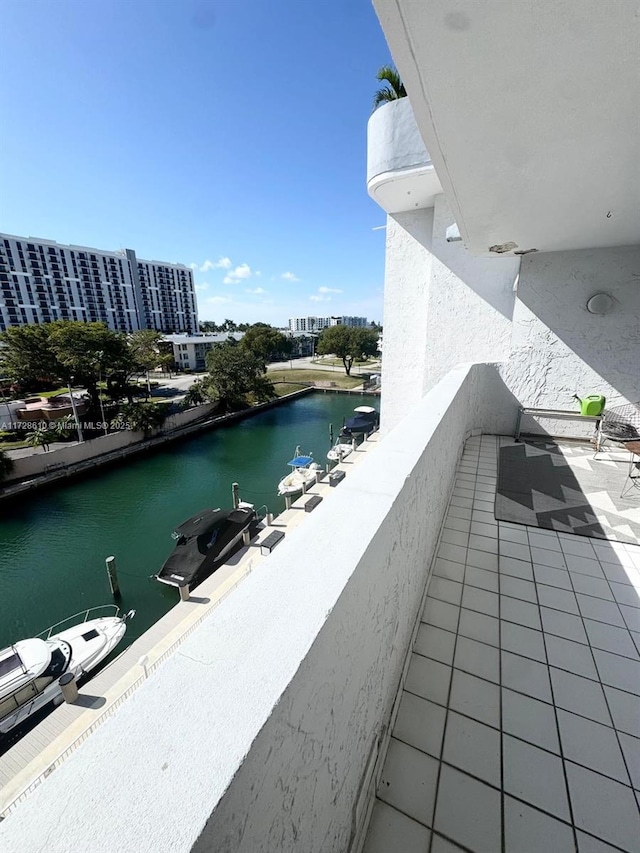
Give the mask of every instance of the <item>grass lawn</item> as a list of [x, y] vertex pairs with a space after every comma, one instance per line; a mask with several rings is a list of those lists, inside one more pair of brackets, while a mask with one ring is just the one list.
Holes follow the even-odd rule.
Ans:
[[[344, 370], [342, 359], [329, 356], [316, 356], [313, 363], [323, 364], [323, 365], [339, 367]], [[355, 359], [352, 369], [361, 369], [373, 366], [379, 364], [379, 358], [370, 358], [363, 360]]]
[[68, 387], [62, 387], [49, 391], [41, 391], [33, 393], [29, 392], [23, 396], [32, 397], [51, 398], [63, 394], [69, 394]]
[[274, 390], [277, 397], [282, 397], [286, 395], [300, 390], [306, 386], [306, 385], [291, 383], [279, 382], [274, 385]]
[[355, 376], [347, 376], [344, 372], [307, 369], [291, 369], [287, 370], [277, 369], [268, 372], [268, 377], [273, 383], [280, 382], [289, 385], [300, 383], [304, 384], [316, 382], [327, 383], [334, 383], [334, 387], [344, 388], [347, 389], [356, 387], [362, 384], [362, 378]]
[[26, 440], [21, 441], [5, 441], [7, 442], [0, 441], [0, 450], [4, 450], [6, 451], [10, 450], [14, 450], [30, 446]]

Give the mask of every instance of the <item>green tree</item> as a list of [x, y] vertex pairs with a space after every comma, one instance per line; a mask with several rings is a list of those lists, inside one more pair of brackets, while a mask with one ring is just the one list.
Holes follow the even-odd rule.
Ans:
[[33, 324], [21, 326], [11, 327], [0, 335], [3, 346], [0, 350], [0, 372], [15, 382], [31, 387], [57, 381], [61, 376], [63, 369], [51, 347], [50, 338], [50, 324]]
[[32, 447], [42, 447], [44, 453], [49, 450], [50, 443], [56, 439], [57, 435], [53, 430], [38, 427], [27, 434], [26, 439], [27, 443]]
[[188, 390], [186, 393], [183, 401], [185, 408], [196, 406], [209, 401], [210, 397], [210, 390], [207, 384], [202, 381], [196, 381]]
[[407, 97], [407, 92], [398, 72], [392, 65], [385, 65], [380, 68], [377, 74], [377, 80], [386, 83], [386, 85], [377, 90], [374, 96], [373, 108], [374, 110], [381, 104]]
[[162, 356], [160, 350], [160, 344], [163, 337], [161, 333], [150, 329], [136, 330], [128, 336], [127, 343], [129, 352], [134, 369], [141, 373], [146, 373], [155, 369], [160, 363]]
[[267, 401], [275, 396], [273, 386], [266, 376], [266, 367], [263, 359], [243, 347], [226, 342], [211, 349], [207, 354], [207, 366], [210, 375], [205, 383], [208, 393], [220, 402], [222, 409], [232, 410], [247, 407], [250, 397], [257, 402]]
[[292, 352], [293, 341], [268, 324], [256, 323], [249, 327], [240, 342], [240, 346], [265, 361], [273, 360], [278, 356], [286, 357]]
[[14, 463], [11, 457], [4, 450], [0, 449], [0, 480], [5, 478], [13, 471], [14, 467]]
[[97, 414], [99, 407], [98, 383], [100, 376], [115, 373], [130, 372], [132, 368], [125, 335], [107, 328], [105, 324], [100, 322], [88, 323], [62, 320], [49, 324], [49, 339], [51, 350], [57, 361], [61, 366], [61, 373], [65, 382], [85, 386], [90, 396], [93, 413]]
[[349, 327], [342, 324], [324, 329], [319, 338], [317, 352], [321, 355], [328, 355], [333, 354], [342, 359], [346, 374], [350, 375], [352, 365], [355, 359], [362, 359], [377, 354], [378, 334], [374, 331], [365, 328]]
[[201, 332], [208, 333], [214, 333], [219, 331], [218, 325], [213, 321], [201, 321], [199, 324], [199, 328]]
[[162, 426], [167, 416], [165, 408], [151, 403], [127, 403], [119, 409], [117, 417], [112, 422], [112, 427], [120, 427], [126, 423], [128, 430], [144, 432], [146, 436], [153, 430]]

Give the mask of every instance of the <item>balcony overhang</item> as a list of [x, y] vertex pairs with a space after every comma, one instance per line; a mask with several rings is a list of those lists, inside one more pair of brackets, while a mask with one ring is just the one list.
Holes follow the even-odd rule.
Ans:
[[367, 189], [369, 194], [386, 212], [391, 214], [433, 206], [435, 196], [443, 191], [430, 157], [418, 129], [409, 98], [404, 98], [384, 105], [377, 109], [370, 118], [368, 125]]
[[531, 4], [461, 0], [453, 8], [448, 0], [420, 3], [409, 0], [373, 0], [395, 61], [405, 83], [419, 129], [467, 247], [476, 254], [491, 255], [490, 247], [514, 244], [515, 251], [551, 251], [628, 245], [640, 242], [640, 80], [637, 59], [640, 24], [635, 3], [586, 0], [560, 4], [546, 0]]

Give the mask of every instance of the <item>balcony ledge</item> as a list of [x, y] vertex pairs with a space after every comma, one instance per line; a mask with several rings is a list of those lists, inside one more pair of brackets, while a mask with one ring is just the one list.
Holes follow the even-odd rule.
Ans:
[[420, 135], [409, 99], [404, 98], [384, 105], [377, 109], [368, 121], [367, 188], [369, 195], [389, 214], [412, 210], [432, 207], [436, 195], [443, 191], [429, 154]]

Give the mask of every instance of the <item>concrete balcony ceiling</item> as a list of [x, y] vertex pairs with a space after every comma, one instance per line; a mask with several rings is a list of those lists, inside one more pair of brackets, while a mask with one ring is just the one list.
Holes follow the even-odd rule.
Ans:
[[378, 108], [369, 119], [367, 141], [367, 189], [370, 196], [389, 214], [434, 206], [434, 196], [442, 192], [442, 187], [415, 120], [411, 104], [408, 97], [385, 104]]
[[640, 78], [638, 58], [640, 23], [637, 3], [627, 0], [607, 4], [596, 0], [539, 0], [535, 3], [507, 3], [502, 0], [458, 0], [453, 6], [449, 0], [373, 0], [394, 59], [407, 88], [417, 124], [467, 247], [474, 253], [491, 255], [490, 247], [513, 243], [515, 251], [552, 251], [625, 245], [640, 242]]

